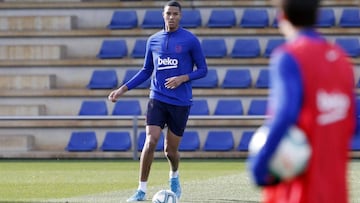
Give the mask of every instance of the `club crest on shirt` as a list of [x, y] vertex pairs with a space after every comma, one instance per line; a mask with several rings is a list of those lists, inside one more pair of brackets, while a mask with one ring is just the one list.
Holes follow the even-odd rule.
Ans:
[[175, 45], [175, 52], [177, 53], [181, 53], [182, 49], [182, 46], [181, 45], [177, 45], [176, 47]]

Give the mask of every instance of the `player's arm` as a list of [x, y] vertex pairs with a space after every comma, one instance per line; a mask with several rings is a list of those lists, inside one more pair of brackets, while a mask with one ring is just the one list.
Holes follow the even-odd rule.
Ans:
[[[267, 141], [257, 155], [250, 160], [250, 167], [255, 183], [261, 186], [275, 184], [278, 182], [269, 172], [269, 165], [270, 159], [274, 153], [280, 141], [289, 127], [295, 123], [296, 123], [300, 109], [302, 104], [303, 92], [301, 76], [299, 69], [298, 64], [292, 56], [287, 53], [283, 52], [273, 58], [270, 65], [271, 73], [271, 85], [272, 91], [269, 103], [272, 115], [271, 119], [266, 122], [269, 127], [269, 133]], [[272, 103], [272, 99], [277, 102], [276, 103]]]
[[192, 72], [188, 74], [189, 80], [193, 80], [201, 78], [206, 76], [208, 69], [206, 61], [201, 45], [199, 41], [195, 36], [192, 43], [191, 54], [193, 59], [196, 66], [196, 69]]
[[191, 49], [190, 54], [191, 52], [192, 60], [194, 61], [197, 68], [192, 72], [188, 74], [173, 77], [166, 79], [165, 87], [172, 89], [173, 89], [181, 85], [181, 84], [190, 80], [198, 79], [206, 76], [207, 72], [207, 66], [205, 58], [199, 41], [197, 38], [193, 38], [195, 39], [191, 42]]
[[143, 68], [139, 70], [139, 72], [132, 77], [126, 84], [124, 84], [117, 89], [113, 91], [109, 94], [108, 99], [113, 102], [116, 102], [119, 97], [120, 97], [126, 92], [136, 87], [148, 79], [152, 74], [154, 68], [152, 55], [151, 50], [149, 44], [149, 39], [146, 46], [146, 50], [144, 64]]

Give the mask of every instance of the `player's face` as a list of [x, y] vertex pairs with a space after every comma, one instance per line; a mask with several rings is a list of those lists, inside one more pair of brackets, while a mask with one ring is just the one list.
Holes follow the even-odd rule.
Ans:
[[163, 19], [164, 17], [165, 27], [166, 31], [174, 31], [178, 29], [180, 20], [181, 18], [181, 13], [178, 7], [172, 6], [166, 6], [165, 8], [164, 6]]

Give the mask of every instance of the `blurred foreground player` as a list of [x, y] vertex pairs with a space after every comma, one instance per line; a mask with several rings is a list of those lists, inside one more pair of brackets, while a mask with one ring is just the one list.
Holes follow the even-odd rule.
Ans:
[[[344, 51], [338, 47], [328, 42], [313, 29], [316, 22], [318, 9], [320, 4], [320, 0], [279, 0], [274, 2], [279, 9], [278, 20], [280, 30], [288, 41], [272, 54], [270, 64], [270, 73], [271, 87], [268, 110], [270, 117], [265, 123], [270, 127], [269, 136], [264, 146], [256, 156], [249, 158], [249, 168], [256, 184], [263, 187], [263, 202], [270, 203], [348, 203], [348, 196], [347, 169], [349, 146], [351, 138], [355, 132], [356, 122], [353, 68]], [[292, 179], [286, 181], [278, 180], [269, 173], [269, 161], [284, 134], [291, 125], [297, 125], [306, 133], [312, 152], [308, 165], [302, 174]]]

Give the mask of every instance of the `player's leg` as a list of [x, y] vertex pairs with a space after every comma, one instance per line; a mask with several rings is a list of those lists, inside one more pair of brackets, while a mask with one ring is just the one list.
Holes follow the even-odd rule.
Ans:
[[162, 130], [159, 126], [149, 125], [150, 126], [146, 126], [146, 138], [142, 151], [140, 159], [140, 181], [143, 182], [147, 182], [149, 175], [154, 156], [155, 150], [156, 152], [156, 147], [161, 134], [161, 130]]
[[151, 99], [148, 103], [148, 106], [146, 120], [147, 124], [146, 129], [146, 137], [144, 145], [142, 151], [140, 159], [139, 183], [138, 189], [133, 196], [132, 196], [127, 200], [128, 202], [141, 201], [146, 200], [145, 196], [147, 188], [147, 182], [149, 175], [154, 156], [154, 153], [156, 149], [157, 143], [159, 139], [161, 134], [161, 130], [165, 126], [164, 117], [165, 115], [162, 106], [164, 104], [155, 100]]
[[179, 167], [180, 155], [178, 150], [181, 140], [183, 134], [185, 129], [189, 114], [190, 110], [190, 106], [180, 106], [168, 105], [169, 116], [167, 120], [168, 130], [165, 138], [164, 151], [167, 158], [170, 166], [169, 181], [170, 185], [170, 189], [176, 194], [179, 199], [181, 195], [181, 188], [179, 178]]

